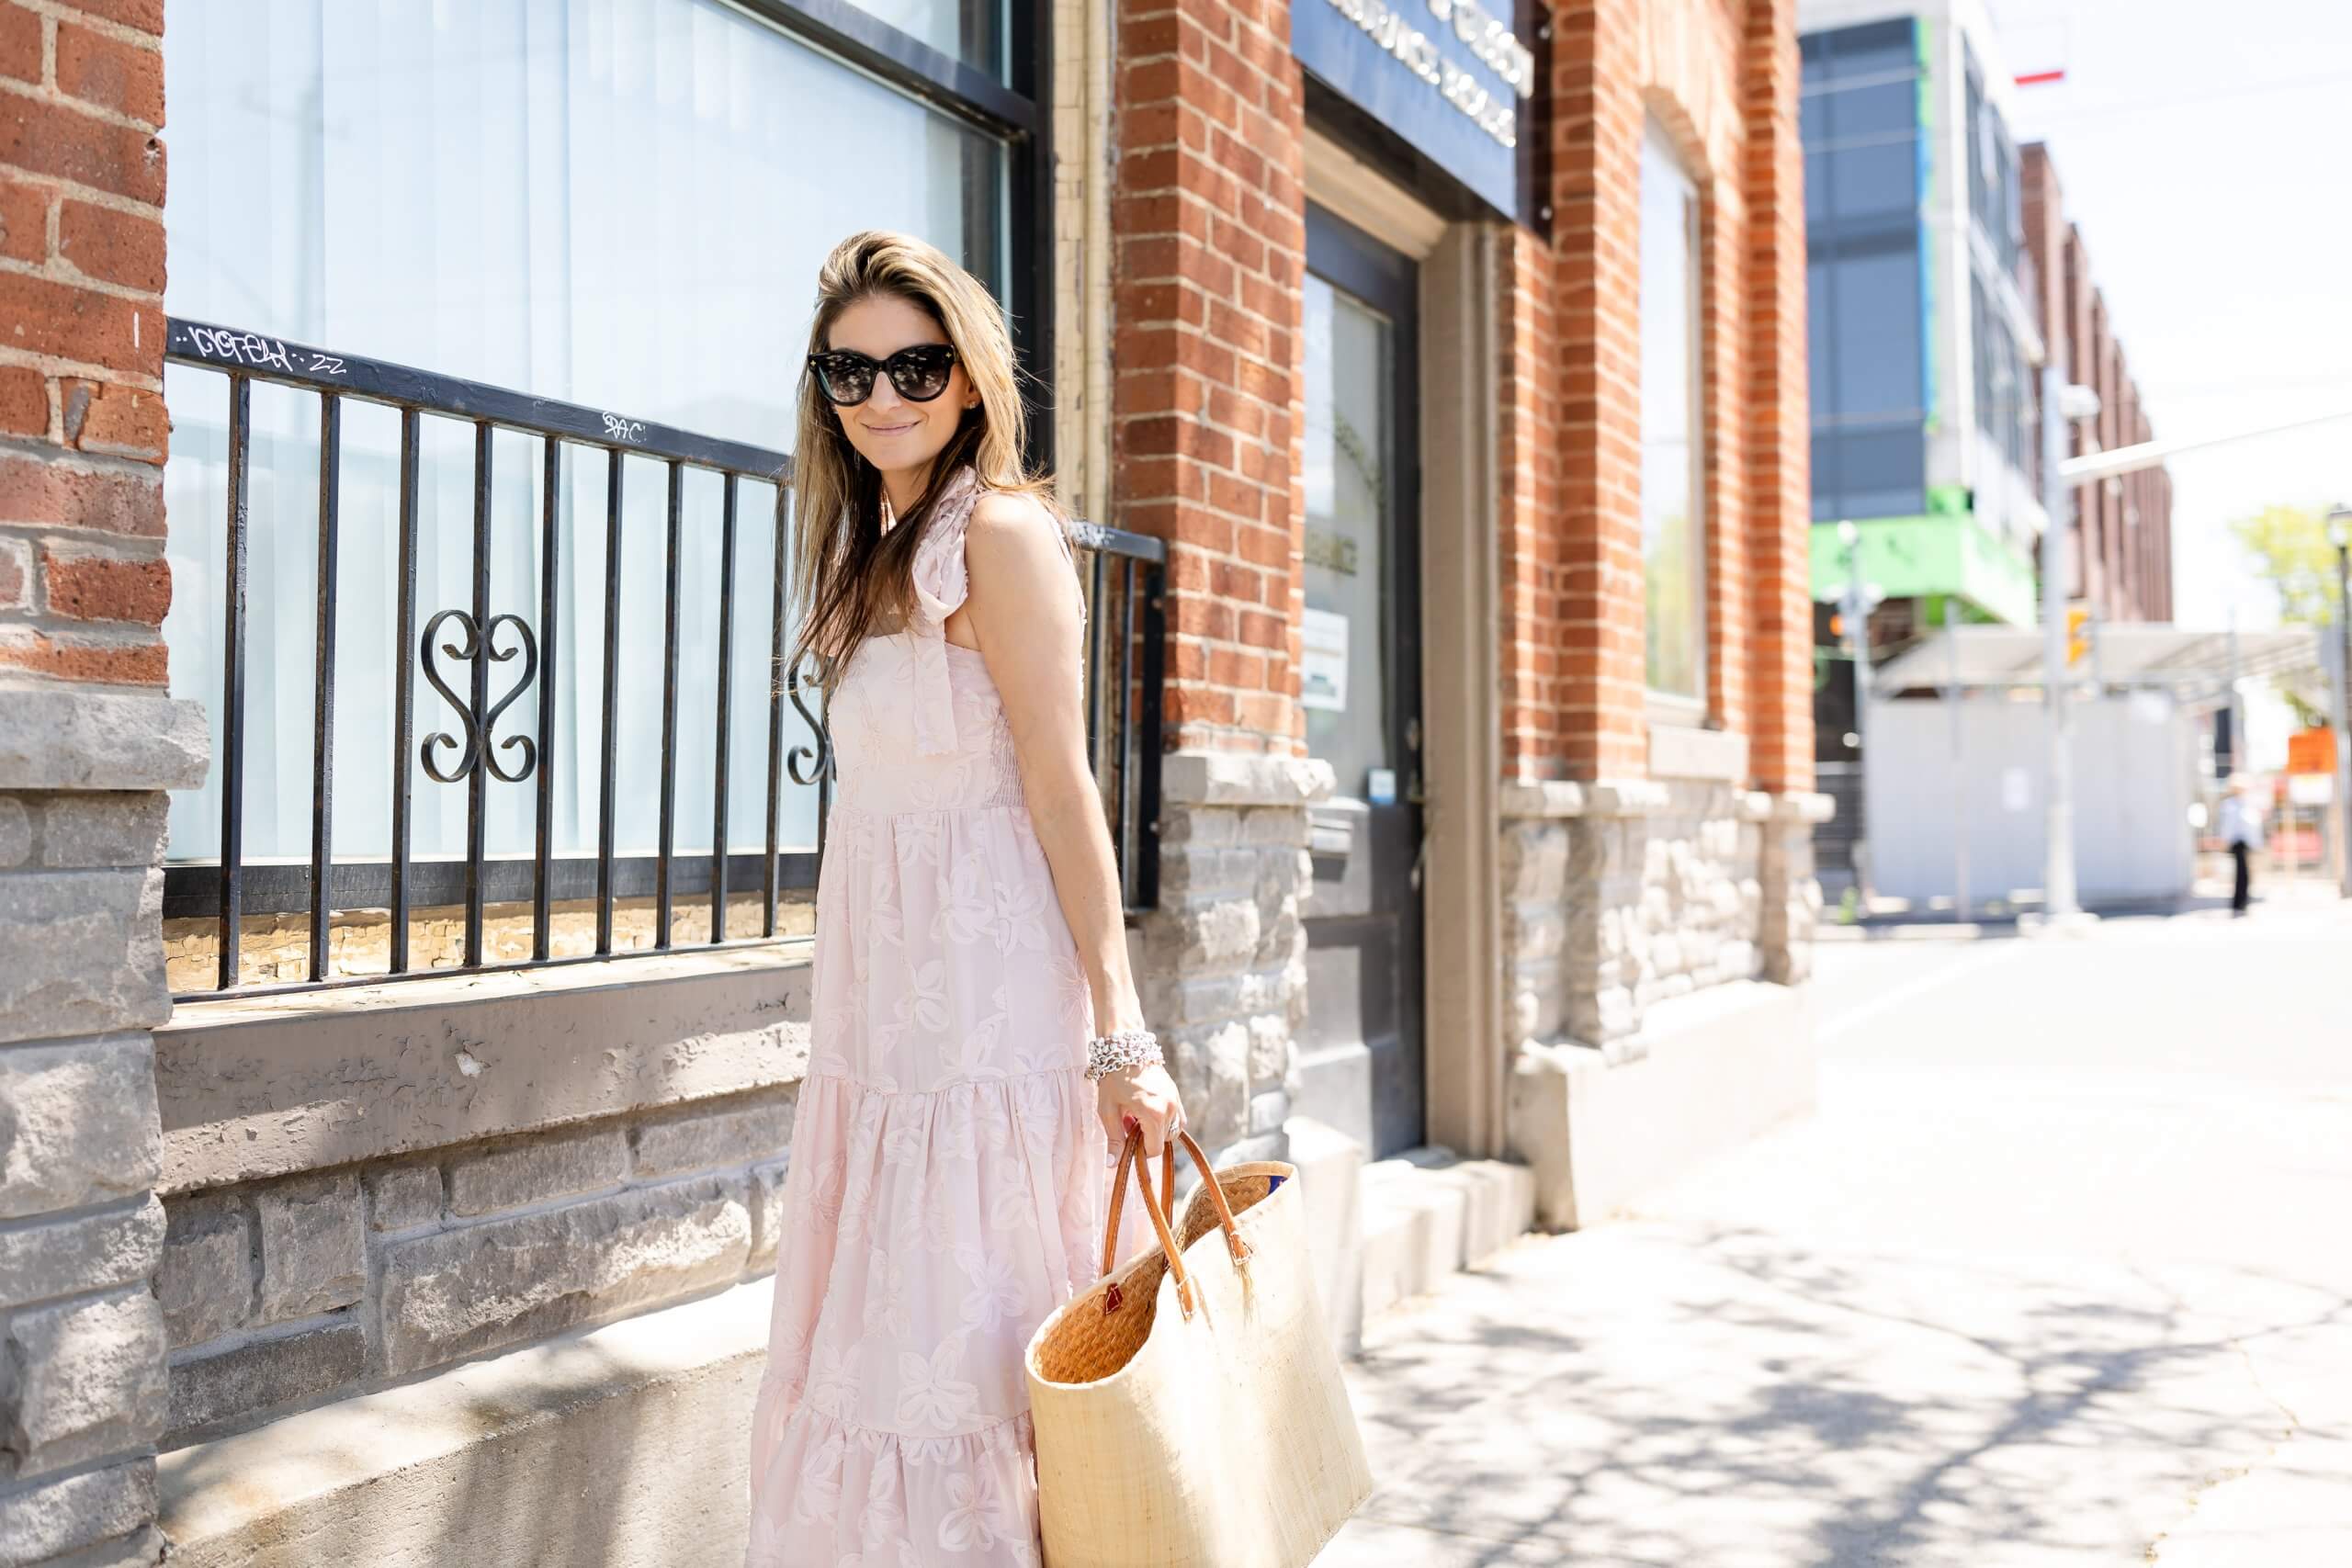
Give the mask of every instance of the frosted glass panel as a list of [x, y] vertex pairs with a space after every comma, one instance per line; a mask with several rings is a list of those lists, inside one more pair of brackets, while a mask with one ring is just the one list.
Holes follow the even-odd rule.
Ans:
[[[892, 227], [932, 240], [1001, 289], [1005, 240], [1003, 148], [737, 10], [705, 0], [171, 0], [164, 38], [172, 91], [171, 312], [786, 450], [817, 264], [847, 231]], [[306, 393], [255, 388], [250, 519], [246, 849], [249, 861], [308, 856], [317, 536], [317, 400]], [[338, 860], [389, 854], [398, 417], [356, 404], [345, 415], [334, 808]], [[605, 458], [576, 450], [563, 457], [558, 626], [543, 641], [556, 671], [506, 712], [498, 734], [535, 734], [542, 695], [557, 702], [557, 852], [593, 850], [601, 703]], [[206, 703], [219, 749], [227, 395], [217, 374], [174, 368], [165, 383], [176, 426], [166, 481], [175, 603], [167, 624], [174, 692]], [[618, 815], [621, 852], [650, 852], [657, 836], [665, 470], [638, 459], [625, 464]], [[689, 473], [682, 571], [678, 849], [707, 850], [715, 782], [719, 480]], [[763, 847], [774, 487], [752, 483], [741, 495], [729, 791], [731, 848]], [[427, 418], [420, 479], [417, 621], [470, 601], [473, 437], [469, 426]], [[539, 442], [503, 434], [493, 452], [492, 608], [540, 620]], [[461, 854], [465, 787], [433, 783], [410, 758], [417, 855]], [[172, 858], [217, 854], [218, 784], [174, 798]], [[491, 785], [492, 854], [529, 852], [533, 785]], [[815, 791], [786, 787], [785, 842], [814, 843]], [[460, 727], [419, 676], [415, 736]], [[493, 669], [494, 695], [520, 662]], [[805, 739], [787, 706], [787, 746]]]

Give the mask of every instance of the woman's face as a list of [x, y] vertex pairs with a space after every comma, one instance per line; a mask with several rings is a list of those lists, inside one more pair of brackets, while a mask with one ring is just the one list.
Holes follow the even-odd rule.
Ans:
[[[833, 410], [854, 450], [884, 473], [922, 471], [948, 444], [967, 411], [978, 405], [979, 395], [960, 362], [952, 368], [944, 390], [930, 400], [917, 401], [901, 397], [888, 373], [876, 372], [870, 395], [863, 403]], [[878, 295], [863, 298], [845, 307], [831, 326], [827, 349], [852, 351], [880, 363], [910, 345], [947, 344], [947, 334], [926, 311], [899, 296]]]

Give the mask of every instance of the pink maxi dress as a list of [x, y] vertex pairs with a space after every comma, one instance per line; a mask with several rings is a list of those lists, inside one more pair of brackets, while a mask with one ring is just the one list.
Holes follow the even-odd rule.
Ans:
[[869, 638], [854, 654], [827, 708], [840, 773], [816, 899], [811, 1064], [795, 1113], [768, 1359], [753, 1416], [749, 1568], [1037, 1568], [1036, 1492], [1023, 1350], [1046, 1314], [1096, 1279], [1108, 1151], [1082, 1064], [1092, 1016], [1089, 987], [1025, 807], [1007, 720], [980, 653], [945, 641], [942, 626], [967, 592], [962, 544], [978, 487], [968, 468], [949, 480], [913, 568], [919, 612], [904, 630]]

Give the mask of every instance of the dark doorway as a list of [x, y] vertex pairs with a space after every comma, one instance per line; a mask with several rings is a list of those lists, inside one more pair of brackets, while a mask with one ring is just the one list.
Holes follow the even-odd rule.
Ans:
[[1308, 939], [1309, 1016], [1302, 1032], [1299, 1112], [1330, 1123], [1384, 1158], [1424, 1141], [1420, 652], [1417, 263], [1313, 205], [1307, 209], [1305, 626], [1300, 679], [1309, 752], [1334, 766], [1336, 795], [1311, 809], [1314, 889], [1304, 912]]

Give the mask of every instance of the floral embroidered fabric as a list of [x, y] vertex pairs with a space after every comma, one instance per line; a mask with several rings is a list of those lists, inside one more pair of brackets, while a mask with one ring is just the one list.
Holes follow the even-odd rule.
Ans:
[[868, 639], [854, 655], [827, 709], [841, 775], [818, 886], [810, 1066], [796, 1110], [768, 1359], [753, 1421], [750, 1568], [910, 1568], [940, 1563], [1038, 1568], [1035, 1482], [1023, 1350], [1038, 1322], [1096, 1276], [1108, 1154], [1083, 1069], [1092, 1014], [1085, 976], [1024, 805], [1009, 727], [980, 654], [945, 641], [942, 626], [967, 595], [962, 540], [978, 489], [966, 469], [945, 490], [913, 565], [919, 614], [903, 631]]

